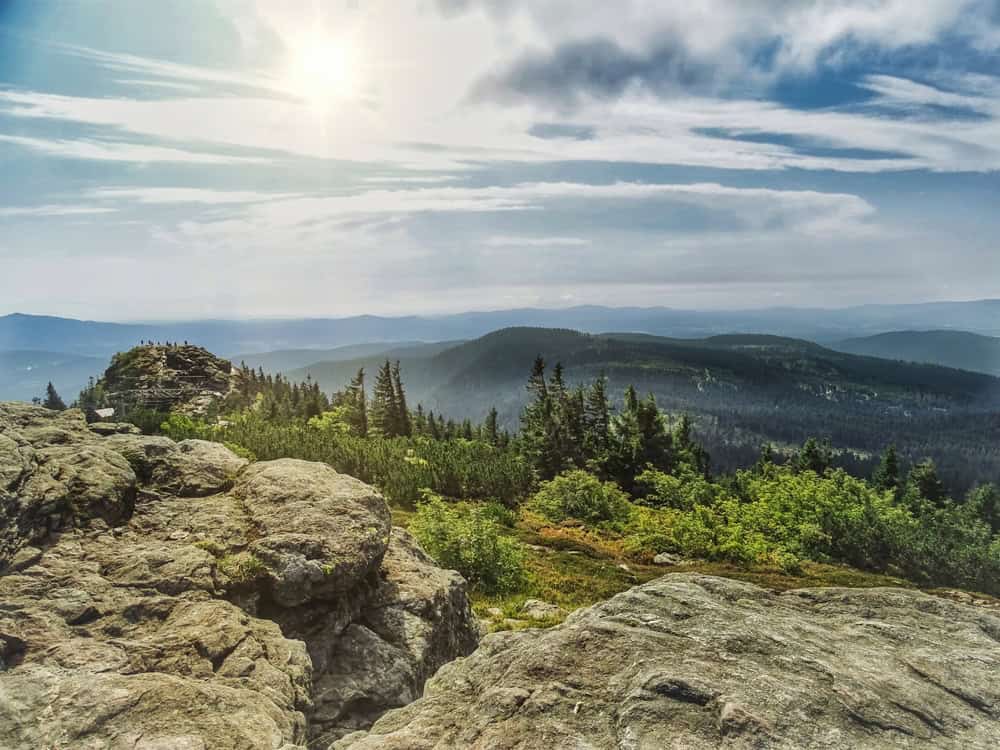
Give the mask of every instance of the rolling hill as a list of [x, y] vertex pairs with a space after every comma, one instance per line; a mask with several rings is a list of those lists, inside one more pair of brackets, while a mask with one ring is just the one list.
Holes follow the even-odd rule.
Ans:
[[[835, 445], [851, 449], [843, 461], [864, 464], [891, 442], [912, 460], [933, 456], [949, 480], [966, 487], [975, 478], [1000, 478], [1000, 448], [994, 439], [1000, 424], [1000, 378], [933, 365], [905, 363], [835, 351], [807, 341], [778, 336], [728, 335], [690, 340], [631, 334], [586, 334], [568, 330], [511, 327], [439, 352], [417, 347], [398, 356], [410, 403], [458, 419], [480, 420], [495, 405], [504, 424], [514, 429], [527, 397], [525, 386], [534, 358], [540, 354], [550, 363], [562, 362], [569, 383], [585, 383], [604, 373], [616, 398], [628, 383], [655, 395], [662, 408], [673, 413], [687, 412], [697, 416], [699, 431], [721, 468], [750, 464], [763, 442], [792, 447], [810, 436], [829, 437]], [[287, 374], [293, 379], [312, 378], [328, 391], [342, 387], [361, 366], [372, 374], [384, 356], [314, 364]]]
[[925, 331], [896, 331], [838, 342], [834, 347], [839, 351], [902, 361], [929, 363], [1000, 376], [1000, 338], [960, 331], [942, 330]]
[[383, 356], [395, 357], [404, 356], [412, 349], [423, 349], [434, 352], [455, 346], [458, 342], [451, 341], [434, 344], [427, 344], [423, 342], [378, 342], [349, 345], [326, 350], [308, 349], [281, 350], [271, 352], [240, 354], [228, 357], [235, 364], [243, 363], [252, 368], [261, 368], [270, 373], [283, 373], [308, 366], [318, 362], [335, 362]]

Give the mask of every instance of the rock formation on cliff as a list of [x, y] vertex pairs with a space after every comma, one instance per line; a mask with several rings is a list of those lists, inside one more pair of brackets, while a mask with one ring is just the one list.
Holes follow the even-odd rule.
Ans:
[[661, 750], [680, 747], [686, 750], [775, 748], [780, 750], [917, 748], [985, 750], [1000, 748], [1000, 618], [994, 613], [913, 591], [894, 589], [812, 589], [776, 594], [742, 582], [692, 574], [672, 574], [575, 613], [556, 629], [490, 634], [472, 655], [443, 667], [427, 685], [423, 699], [384, 715], [369, 732], [351, 735], [334, 744], [335, 750], [487, 750]]
[[405, 531], [391, 528], [388, 508], [375, 489], [322, 465], [292, 459], [250, 464], [218, 444], [125, 434], [98, 435], [88, 429], [80, 411], [56, 412], [21, 404], [0, 404], [0, 747], [152, 750], [322, 748], [345, 733], [369, 726], [382, 712], [419, 698], [425, 680], [447, 661], [473, 651], [478, 635], [460, 575], [435, 567]]
[[194, 414], [203, 414], [215, 403], [224, 398], [237, 384], [238, 372], [229, 361], [216, 356], [203, 348], [187, 344], [147, 344], [115, 355], [98, 384], [104, 398], [109, 404], [128, 410], [135, 407], [164, 411], [182, 411]]

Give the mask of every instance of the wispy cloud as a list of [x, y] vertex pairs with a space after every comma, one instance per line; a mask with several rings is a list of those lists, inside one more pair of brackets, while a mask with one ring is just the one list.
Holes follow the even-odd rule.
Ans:
[[270, 161], [264, 158], [235, 156], [222, 154], [190, 151], [162, 146], [88, 139], [49, 139], [0, 134], [0, 142], [8, 143], [56, 157], [113, 162], [215, 164], [262, 164]]
[[116, 212], [115, 208], [103, 206], [88, 205], [50, 204], [52, 205], [28, 206], [10, 206], [0, 207], [0, 217], [69, 217], [85, 215], [102, 214]]
[[487, 237], [482, 244], [491, 247], [576, 247], [590, 245], [592, 240], [576, 237], [560, 237], [556, 236], [536, 237], [504, 235]]

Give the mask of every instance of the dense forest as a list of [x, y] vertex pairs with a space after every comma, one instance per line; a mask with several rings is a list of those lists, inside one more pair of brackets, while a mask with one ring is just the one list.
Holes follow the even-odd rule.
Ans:
[[330, 397], [313, 381], [295, 382], [243, 366], [234, 375], [236, 386], [204, 419], [171, 412], [155, 429], [177, 439], [198, 438], [221, 441], [243, 455], [260, 460], [289, 456], [322, 461], [380, 487], [395, 507], [415, 512], [410, 527], [437, 560], [461, 571], [479, 590], [496, 594], [527, 589], [523, 549], [504, 528], [526, 523], [557, 540], [585, 539], [640, 562], [668, 553], [740, 566], [763, 566], [793, 574], [811, 562], [846, 564], [862, 570], [904, 577], [922, 585], [953, 585], [1000, 594], [1000, 490], [985, 482], [965, 492], [947, 485], [932, 458], [907, 459], [893, 445], [883, 445], [869, 475], [856, 478], [835, 465], [840, 454], [832, 441], [811, 436], [793, 450], [776, 451], [770, 443], [759, 444], [750, 466], [733, 472], [721, 467], [688, 416], [664, 413], [655, 395], [628, 384], [615, 400], [608, 377], [600, 375], [587, 383], [570, 383], [562, 363], [550, 367], [538, 356], [521, 382], [525, 400], [514, 431], [503, 427], [494, 408], [481, 421], [455, 420], [410, 403], [399, 362], [382, 361], [372, 377], [361, 368]]
[[[988, 375], [840, 353], [806, 341], [769, 336], [720, 336], [698, 340], [680, 340], [637, 334], [588, 335], [566, 330], [519, 328], [503, 330], [448, 349], [411, 347], [398, 353], [413, 401], [462, 421], [481, 422], [494, 407], [501, 427], [516, 432], [529, 394], [522, 386], [524, 375], [539, 352], [562, 365], [566, 383], [575, 386], [605, 375], [612, 404], [620, 409], [629, 384], [641, 394], [653, 393], [661, 410], [673, 415], [691, 415], [694, 433], [711, 453], [717, 470], [730, 472], [753, 465], [761, 444], [772, 443], [778, 455], [788, 456], [810, 436], [828, 440], [835, 448], [833, 463], [860, 477], [869, 476], [886, 444], [895, 444], [904, 460], [911, 463], [930, 457], [953, 490], [963, 494], [979, 482], [1000, 480], [1000, 444], [994, 438], [1000, 427], [1000, 380]], [[326, 389], [337, 388], [360, 368], [372, 370], [380, 365], [376, 357], [314, 364], [288, 373], [291, 378], [310, 378]]]

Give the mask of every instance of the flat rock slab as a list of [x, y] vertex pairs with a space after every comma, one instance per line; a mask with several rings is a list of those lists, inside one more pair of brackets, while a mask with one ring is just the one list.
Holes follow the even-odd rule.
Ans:
[[427, 685], [423, 699], [385, 715], [368, 732], [348, 736], [332, 746], [338, 750], [426, 750], [448, 748], [475, 750], [583, 749], [636, 750], [743, 748], [774, 748], [783, 750], [916, 748], [988, 750], [1000, 747], [1000, 619], [994, 613], [912, 591], [895, 589], [809, 589], [778, 594], [732, 580], [689, 574], [673, 574], [633, 589], [589, 609], [577, 611], [557, 628], [488, 635], [476, 652], [443, 668]]

